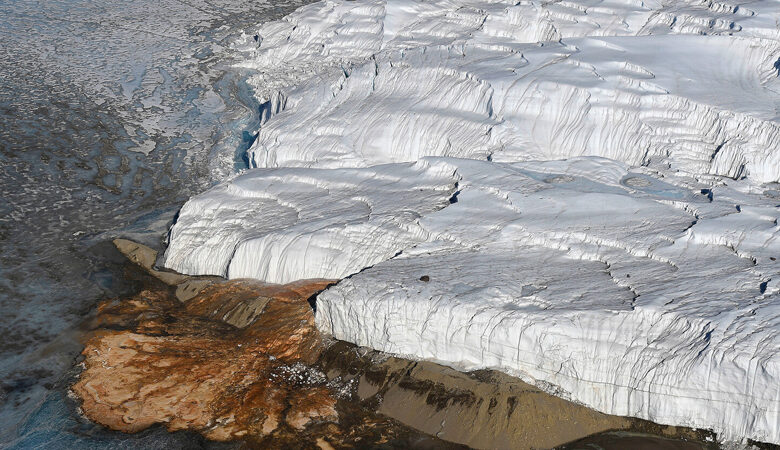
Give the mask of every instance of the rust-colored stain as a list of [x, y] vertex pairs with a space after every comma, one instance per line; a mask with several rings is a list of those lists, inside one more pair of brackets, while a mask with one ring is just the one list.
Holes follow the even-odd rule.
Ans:
[[[270, 285], [248, 280], [236, 280], [210, 286], [184, 305], [165, 291], [144, 291], [130, 299], [103, 302], [98, 308], [96, 327], [87, 340], [84, 352], [84, 371], [72, 389], [81, 400], [84, 414], [92, 420], [115, 430], [137, 432], [159, 422], [172, 431], [186, 429], [200, 431], [210, 439], [228, 440], [249, 436], [265, 436], [284, 426], [300, 430], [309, 423], [337, 422], [336, 399], [322, 381], [312, 381], [303, 376], [289, 376], [291, 364], [315, 362], [322, 350], [322, 343], [307, 299], [333, 282], [326, 280], [303, 281], [285, 285]], [[241, 328], [226, 322], [222, 318], [241, 307], [240, 319], [252, 318], [252, 322]]]

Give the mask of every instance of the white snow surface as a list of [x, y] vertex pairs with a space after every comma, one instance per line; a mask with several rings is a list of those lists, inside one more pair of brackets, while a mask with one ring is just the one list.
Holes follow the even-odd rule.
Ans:
[[316, 324], [335, 337], [395, 354], [438, 361], [462, 369], [497, 368], [606, 413], [639, 417], [661, 423], [711, 429], [724, 441], [754, 440], [780, 443], [780, 188], [780, 2], [626, 1], [493, 2], [481, 0], [330, 0], [303, 7], [283, 20], [263, 25], [238, 45], [254, 75], [249, 79], [262, 103], [263, 124], [247, 156], [253, 169], [186, 202], [172, 231], [163, 264], [182, 273], [249, 277], [280, 283], [306, 278], [343, 279], [317, 297]]
[[668, 7], [652, 1], [508, 2], [436, 0], [423, 2], [409, 0], [391, 1], [317, 2], [257, 31], [259, 46], [244, 65], [258, 71], [250, 81], [267, 104], [268, 115], [279, 115], [262, 128], [248, 156], [254, 167], [301, 166], [338, 167], [415, 160], [423, 156], [448, 156], [505, 161], [552, 159], [589, 155], [608, 157], [634, 165], [656, 163], [697, 175], [747, 176], [759, 182], [780, 181], [780, 100], [780, 1], [763, 1], [744, 5], [713, 2], [668, 2]]

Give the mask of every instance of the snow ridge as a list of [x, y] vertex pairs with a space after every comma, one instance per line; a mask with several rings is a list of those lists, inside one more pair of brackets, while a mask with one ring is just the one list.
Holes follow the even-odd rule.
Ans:
[[[588, 159], [532, 164], [468, 163], [471, 174], [462, 173], [460, 201], [423, 219], [421, 223], [435, 238], [340, 283], [318, 296], [317, 325], [342, 339], [394, 353], [442, 361], [463, 369], [496, 367], [538, 384], [550, 383], [563, 395], [605, 412], [718, 431], [723, 440], [748, 436], [762, 441], [777, 442], [780, 363], [778, 352], [780, 313], [777, 292], [777, 265], [770, 255], [779, 251], [776, 207], [745, 206], [740, 213], [733, 208], [736, 193], [725, 187], [715, 190], [714, 201], [689, 186], [683, 189], [607, 161]], [[462, 220], [480, 210], [501, 211], [502, 222], [492, 221], [484, 233]], [[616, 177], [596, 182], [573, 174], [596, 164], [612, 166]], [[700, 218], [692, 226], [690, 214], [665, 202], [671, 196], [698, 207]], [[484, 176], [514, 185], [487, 189], [467, 181]], [[640, 178], [648, 183], [632, 189], [620, 181]], [[739, 202], [762, 201], [758, 196], [740, 197]], [[714, 236], [740, 244], [714, 243]]]

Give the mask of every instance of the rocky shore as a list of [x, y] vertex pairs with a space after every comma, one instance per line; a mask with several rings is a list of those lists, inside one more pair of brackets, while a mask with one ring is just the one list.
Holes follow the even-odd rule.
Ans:
[[[191, 277], [153, 269], [156, 251], [127, 240], [114, 241], [120, 251], [160, 281], [132, 297], [101, 302], [84, 345], [82, 374], [71, 389], [81, 402], [84, 416], [114, 430], [134, 433], [159, 423], [171, 430], [194, 430], [215, 441], [239, 440], [268, 447], [335, 448], [365, 447], [418, 448], [547, 448], [588, 445], [579, 440], [598, 433], [618, 430], [656, 434], [656, 448], [707, 448], [715, 441], [709, 432], [657, 425], [643, 420], [606, 415], [549, 394], [504, 373], [486, 370], [464, 373], [430, 362], [401, 359], [323, 336], [315, 327], [313, 310], [315, 295], [336, 280], [303, 280], [283, 285], [266, 284], [251, 280], [225, 280], [214, 277]], [[598, 438], [604, 441], [637, 438], [629, 434]]]

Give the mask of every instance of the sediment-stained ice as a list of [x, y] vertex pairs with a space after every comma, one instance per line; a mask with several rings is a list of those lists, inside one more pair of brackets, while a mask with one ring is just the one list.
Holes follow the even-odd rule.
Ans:
[[538, 2], [329, 0], [306, 6], [281, 21], [265, 25], [239, 45], [261, 104], [262, 126], [247, 156], [252, 170], [187, 202], [172, 230], [164, 265], [189, 274], [216, 274], [285, 283], [300, 278], [346, 278], [317, 297], [317, 324], [335, 337], [393, 353], [434, 360], [465, 369], [496, 367], [604, 412], [717, 431], [722, 440], [753, 439], [780, 444], [780, 285], [778, 228], [780, 176], [780, 3], [585, 1]]

